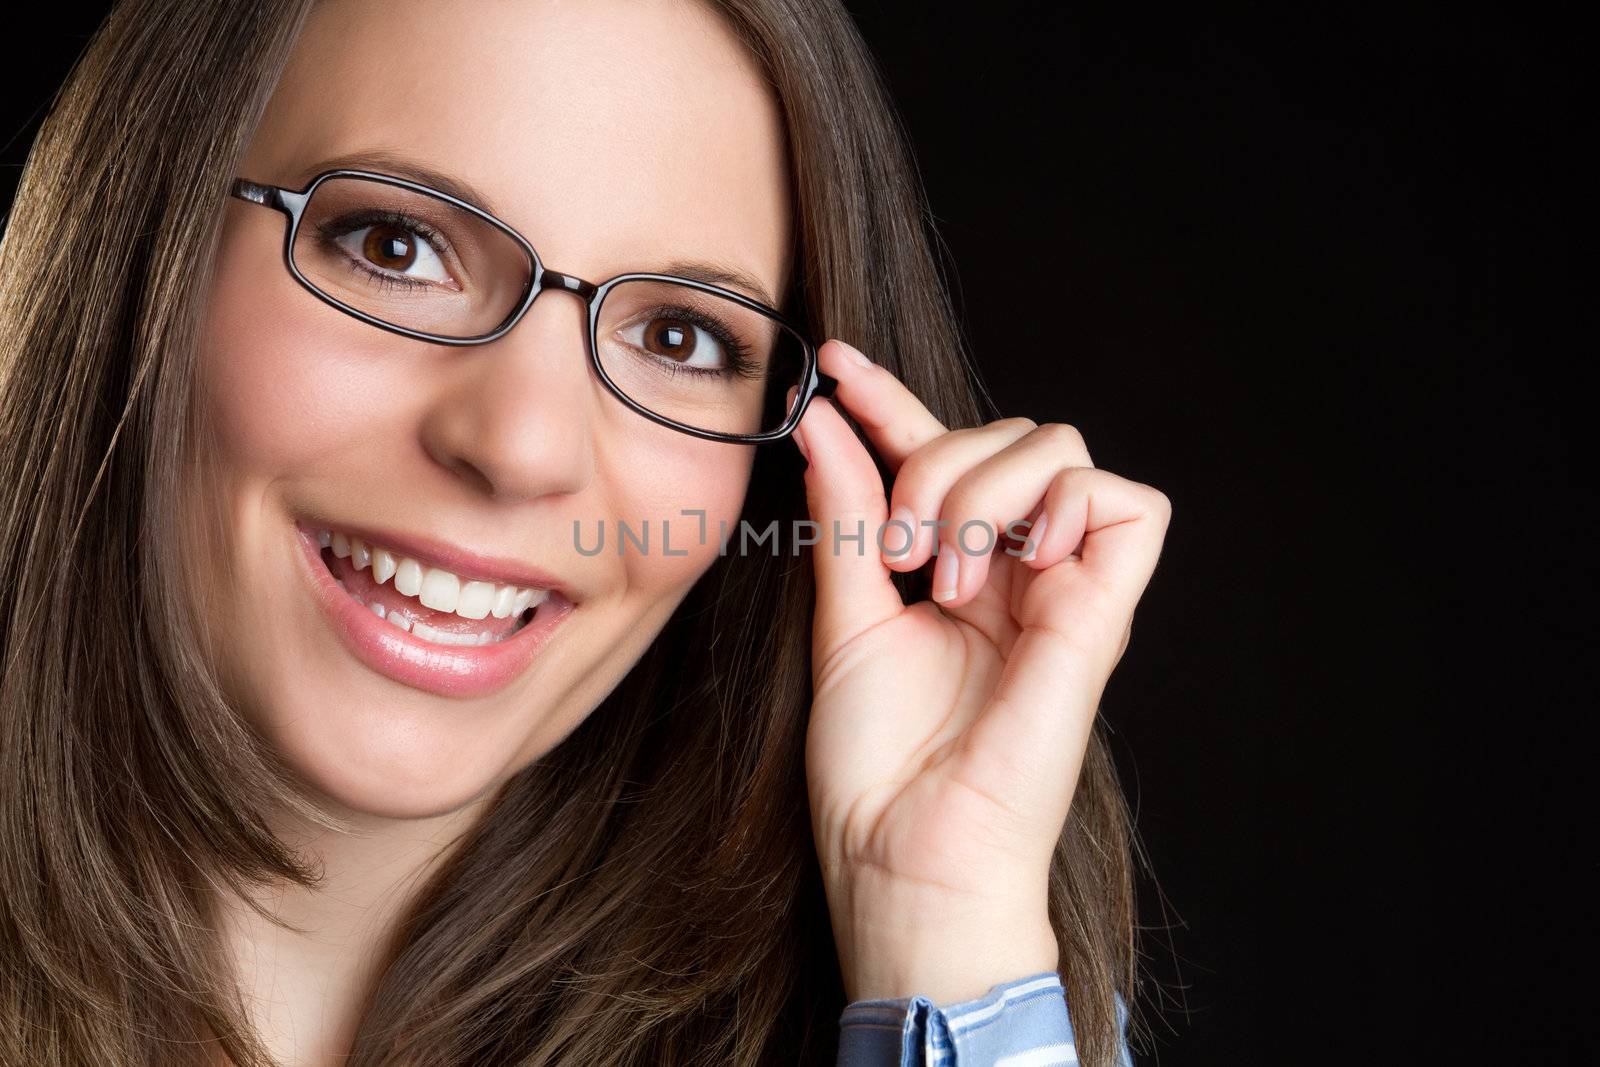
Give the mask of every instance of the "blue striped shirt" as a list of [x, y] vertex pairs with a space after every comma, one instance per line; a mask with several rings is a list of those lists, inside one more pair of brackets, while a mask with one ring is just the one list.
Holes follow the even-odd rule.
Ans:
[[[983, 997], [940, 1007], [924, 996], [861, 1000], [850, 1003], [841, 1014], [838, 1067], [1073, 1067], [1079, 1063], [1063, 987], [1057, 972], [1042, 972], [992, 986]], [[1115, 995], [1121, 1040], [1119, 1063], [1124, 1067], [1134, 1067], [1126, 1042], [1127, 1010], [1120, 993]]]

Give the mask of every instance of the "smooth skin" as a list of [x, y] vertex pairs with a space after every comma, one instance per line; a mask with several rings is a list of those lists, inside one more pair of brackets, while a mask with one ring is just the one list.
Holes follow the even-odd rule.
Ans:
[[[224, 497], [219, 555], [193, 552], [229, 692], [302, 781], [356, 826], [338, 835], [277, 815], [278, 833], [321, 863], [324, 884], [262, 893], [263, 903], [304, 932], [271, 925], [240, 904], [226, 914], [228, 944], [257, 1028], [281, 1063], [340, 1063], [398, 913], [507, 778], [550, 751], [613, 689], [715, 558], [716, 545], [688, 545], [689, 555], [579, 555], [570, 542], [573, 524], [679, 516], [688, 501], [712, 524], [738, 521], [755, 448], [700, 440], [639, 418], [603, 390], [587, 365], [580, 302], [548, 292], [504, 339], [459, 351], [399, 338], [330, 309], [298, 287], [281, 265], [282, 216], [230, 199], [204, 333], [199, 395], [222, 433], [210, 461]], [[812, 816], [847, 989], [852, 998], [922, 994], [949, 1001], [1057, 962], [1044, 897], [1049, 856], [1067, 813], [1099, 694], [1118, 656], [1166, 526], [1161, 494], [1093, 469], [1075, 432], [1016, 419], [950, 433], [894, 378], [832, 339], [818, 358], [898, 479], [888, 501], [870, 457], [826, 399], [809, 409], [794, 442], [810, 457], [805, 486], [813, 518], [865, 521], [869, 556], [816, 551], [815, 701], [806, 753]], [[287, 182], [334, 155], [380, 148], [471, 180], [498, 215], [530, 237], [549, 266], [595, 280], [684, 258], [731, 264], [783, 292], [792, 230], [781, 114], [760, 69], [708, 9], [687, 0], [536, 2], [326, 0], [316, 7], [238, 172], [257, 181]], [[491, 554], [525, 559], [571, 582], [581, 602], [523, 678], [484, 699], [448, 700], [375, 674], [343, 649], [308, 592], [288, 529], [305, 513], [421, 532]], [[871, 533], [894, 507], [923, 519], [983, 517], [998, 527], [1043, 507], [1050, 519], [1035, 560], [961, 556], [951, 598], [905, 606], [888, 574], [927, 563], [934, 538], [892, 562], [877, 556]]]
[[[817, 400], [803, 418], [797, 442], [810, 462], [805, 476], [810, 514], [825, 532], [815, 551], [817, 601], [813, 640], [814, 700], [805, 752], [812, 821], [849, 999], [920, 994], [945, 1003], [980, 997], [994, 984], [1058, 966], [1058, 949], [1048, 918], [1047, 873], [1074, 794], [1101, 694], [1128, 644], [1134, 608], [1153, 572], [1170, 518], [1169, 500], [1156, 489], [1095, 468], [1079, 432], [1068, 426], [1005, 418], [974, 429], [949, 431], [894, 376], [848, 344], [832, 339], [819, 352], [822, 369], [840, 381], [834, 396], [858, 422], [895, 477], [890, 501], [869, 454], [828, 400]], [[967, 555], [957, 542], [963, 525], [979, 519], [998, 532], [1022, 517], [1032, 519], [1027, 547]], [[889, 576], [925, 565], [937, 550], [932, 599], [905, 604]], [[923, 532], [907, 554], [893, 526], [881, 555], [872, 534], [892, 515]], [[831, 551], [834, 522], [846, 533], [869, 530], [865, 552], [849, 541]], [[982, 548], [981, 527], [969, 526], [965, 544]]]
[[[756, 448], [697, 439], [639, 417], [603, 389], [587, 361], [585, 305], [564, 292], [544, 292], [513, 331], [491, 344], [462, 348], [429, 345], [371, 327], [316, 300], [284, 270], [282, 214], [229, 197], [200, 351], [199, 397], [220, 434], [207, 458], [223, 515], [218, 544], [186, 555], [210, 592], [209, 624], [230, 696], [304, 784], [356, 828], [336, 834], [273, 812], [275, 832], [322, 865], [323, 885], [262, 893], [263, 902], [304, 934], [268, 923], [241, 904], [229, 908], [226, 936], [258, 1030], [280, 1062], [298, 1067], [342, 1061], [397, 916], [506, 780], [555, 748], [625, 676], [718, 553], [685, 536], [684, 506], [703, 508], [709, 528], [738, 522]], [[595, 281], [684, 259], [733, 265], [781, 293], [791, 272], [788, 168], [781, 114], [758, 65], [707, 7], [685, 0], [587, 0], [580, 4], [467, 0], [323, 0], [314, 7], [236, 173], [258, 181], [293, 184], [334, 157], [378, 149], [449, 173], [477, 187], [481, 203], [528, 237], [549, 266]], [[298, 515], [414, 531], [493, 556], [523, 560], [569, 583], [580, 602], [521, 678], [485, 697], [453, 700], [375, 673], [345, 649], [307, 584], [290, 523]], [[574, 522], [592, 531], [654, 519], [657, 551], [582, 555], [574, 549]], [[659, 522], [674, 519], [674, 555], [659, 551]]]

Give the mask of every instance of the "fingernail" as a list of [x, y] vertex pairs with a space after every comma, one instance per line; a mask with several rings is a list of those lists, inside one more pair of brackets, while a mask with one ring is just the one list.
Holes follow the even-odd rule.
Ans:
[[937, 603], [953, 599], [957, 594], [959, 574], [959, 550], [947, 543], [941, 543], [938, 549], [933, 578], [933, 598]]
[[1020, 560], [1024, 562], [1033, 560], [1037, 554], [1038, 549], [1042, 541], [1047, 524], [1047, 513], [1042, 512], [1032, 525], [1027, 534], [1027, 539], [1030, 543], [1030, 546]]
[[905, 558], [910, 552], [915, 543], [916, 533], [918, 529], [913, 512], [907, 506], [899, 505], [891, 512], [883, 538], [886, 543], [885, 558], [892, 560]]
[[860, 367], [869, 367], [873, 364], [861, 351], [848, 343], [841, 340], [839, 342], [853, 361]]

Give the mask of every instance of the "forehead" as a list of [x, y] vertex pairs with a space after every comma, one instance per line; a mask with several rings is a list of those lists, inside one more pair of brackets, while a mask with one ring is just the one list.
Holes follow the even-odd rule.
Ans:
[[354, 152], [382, 150], [464, 179], [491, 201], [487, 206], [529, 238], [549, 266], [596, 280], [627, 269], [650, 269], [672, 259], [714, 259], [749, 271], [777, 290], [788, 275], [789, 191], [781, 112], [755, 61], [711, 10], [691, 0], [585, 0], [581, 3], [467, 0], [324, 0], [313, 10], [246, 157], [244, 175], [258, 180], [290, 182], [327, 159]]

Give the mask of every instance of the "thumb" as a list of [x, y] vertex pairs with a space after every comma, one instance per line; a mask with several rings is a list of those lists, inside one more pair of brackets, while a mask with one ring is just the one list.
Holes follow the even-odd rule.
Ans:
[[795, 433], [796, 443], [809, 462], [804, 477], [809, 514], [818, 527], [812, 552], [817, 590], [814, 649], [819, 657], [826, 656], [866, 629], [899, 614], [905, 608], [877, 541], [888, 510], [882, 482], [873, 458], [830, 401], [819, 397], [811, 402]]

